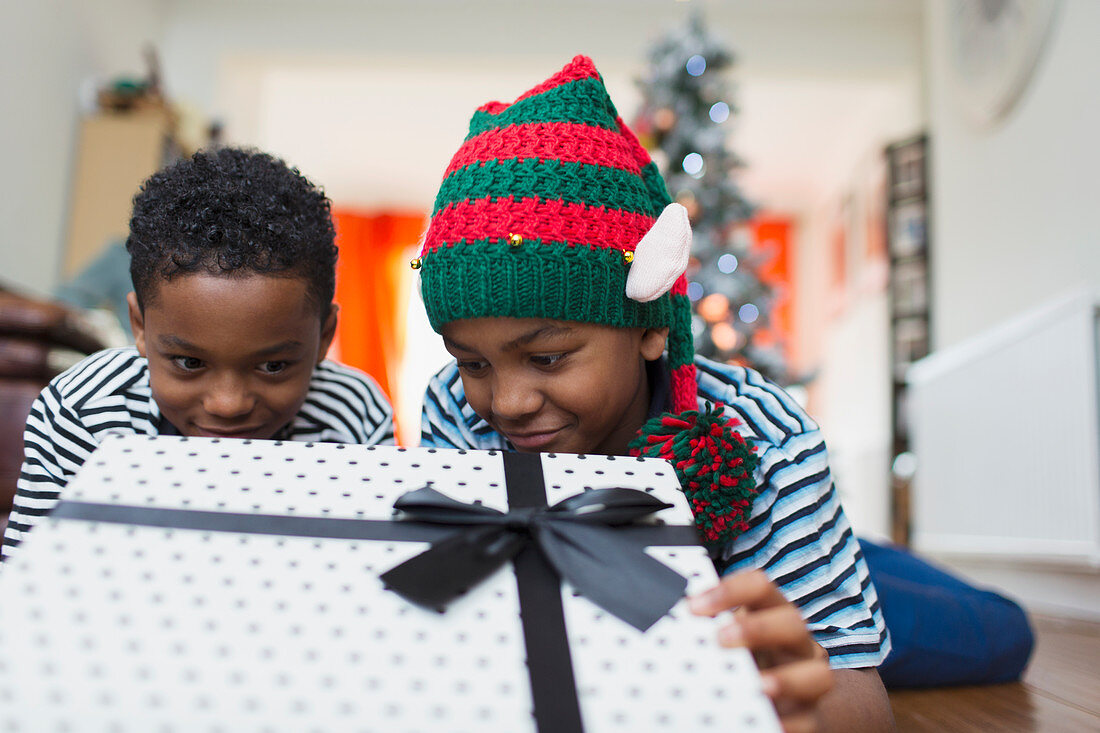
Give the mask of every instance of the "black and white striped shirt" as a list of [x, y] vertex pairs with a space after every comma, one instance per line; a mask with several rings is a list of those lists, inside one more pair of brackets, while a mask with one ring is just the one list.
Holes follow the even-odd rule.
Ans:
[[[741, 422], [740, 433], [755, 444], [760, 461], [754, 477], [762, 490], [754, 502], [748, 529], [725, 549], [719, 561], [723, 572], [761, 567], [792, 603], [799, 607], [816, 641], [828, 651], [833, 668], [877, 667], [889, 653], [890, 643], [878, 599], [857, 541], [842, 510], [831, 476], [826, 449], [818, 427], [789, 395], [753, 370], [720, 364], [696, 356], [699, 405], [721, 402]], [[443, 448], [510, 449], [505, 439], [474, 413], [467, 402], [457, 366], [453, 362], [431, 379], [424, 400], [421, 445]]]
[[[24, 459], [13, 508], [3, 538], [2, 555], [6, 560], [28, 530], [57, 503], [62, 488], [108, 433], [155, 435], [163, 433], [159, 409], [151, 394], [147, 361], [132, 347], [99, 351], [53, 379], [32, 405], [24, 436]], [[294, 420], [277, 434], [279, 440], [372, 444], [392, 444], [394, 439], [392, 408], [377, 384], [366, 374], [326, 360], [314, 369], [305, 402]]]

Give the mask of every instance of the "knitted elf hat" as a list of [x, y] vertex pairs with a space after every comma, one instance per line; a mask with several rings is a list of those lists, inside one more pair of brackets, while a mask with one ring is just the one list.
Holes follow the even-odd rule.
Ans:
[[631, 447], [636, 453], [672, 460], [706, 543], [715, 549], [743, 531], [756, 488], [752, 473], [757, 460], [719, 405], [698, 410], [690, 310], [684, 275], [692, 239], [686, 209], [672, 202], [655, 164], [618, 114], [591, 59], [579, 55], [560, 72], [508, 104], [492, 101], [475, 111], [467, 137], [446, 170], [419, 257], [411, 265], [420, 272], [422, 296], [431, 325], [437, 332], [453, 320], [497, 316], [589, 322], [619, 327], [669, 327], [668, 358], [671, 374], [671, 400], [674, 413], [648, 421]]

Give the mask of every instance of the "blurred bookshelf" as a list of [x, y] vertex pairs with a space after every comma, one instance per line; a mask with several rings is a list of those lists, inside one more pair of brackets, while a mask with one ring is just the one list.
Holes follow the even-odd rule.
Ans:
[[928, 180], [927, 173], [928, 139], [925, 134], [888, 145], [885, 151], [888, 175], [887, 200], [887, 236], [890, 270], [888, 289], [889, 298], [892, 452], [891, 508], [892, 538], [897, 544], [908, 545], [910, 534], [911, 479], [915, 470], [915, 459], [910, 450], [907, 398], [906, 371], [912, 363], [930, 353], [932, 331]]

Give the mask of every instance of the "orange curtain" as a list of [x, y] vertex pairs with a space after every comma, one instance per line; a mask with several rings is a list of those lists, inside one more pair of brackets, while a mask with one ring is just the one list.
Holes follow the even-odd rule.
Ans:
[[752, 232], [752, 247], [765, 261], [758, 271], [761, 280], [774, 288], [777, 296], [770, 317], [769, 328], [757, 334], [757, 344], [764, 345], [781, 344], [789, 359], [793, 335], [793, 317], [795, 292], [793, 286], [792, 221], [783, 215], [759, 214], [749, 222]]
[[336, 231], [336, 242], [340, 252], [337, 266], [336, 301], [340, 308], [336, 338], [330, 355], [341, 362], [359, 369], [373, 376], [392, 402], [397, 398], [397, 383], [404, 346], [406, 306], [409, 293], [408, 261], [425, 226], [426, 218], [423, 213], [376, 213], [345, 209], [334, 209], [333, 215]]

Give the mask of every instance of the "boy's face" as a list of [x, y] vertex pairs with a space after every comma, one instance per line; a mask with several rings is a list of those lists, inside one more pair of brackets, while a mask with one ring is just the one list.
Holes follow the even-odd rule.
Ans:
[[336, 323], [335, 305], [323, 324], [315, 305], [308, 297], [305, 279], [254, 274], [241, 277], [217, 276], [198, 272], [160, 282], [142, 314], [134, 293], [128, 295], [131, 322], [138, 352], [148, 359], [152, 394], [163, 416], [185, 436], [268, 439], [295, 417], [305, 400], [314, 368], [324, 357], [333, 337]]
[[582, 453], [622, 455], [647, 416], [649, 397], [644, 361], [659, 358], [664, 348], [668, 329], [627, 329], [565, 321], [495, 317], [454, 321], [442, 329], [445, 346], [457, 361], [469, 406], [520, 451]]

